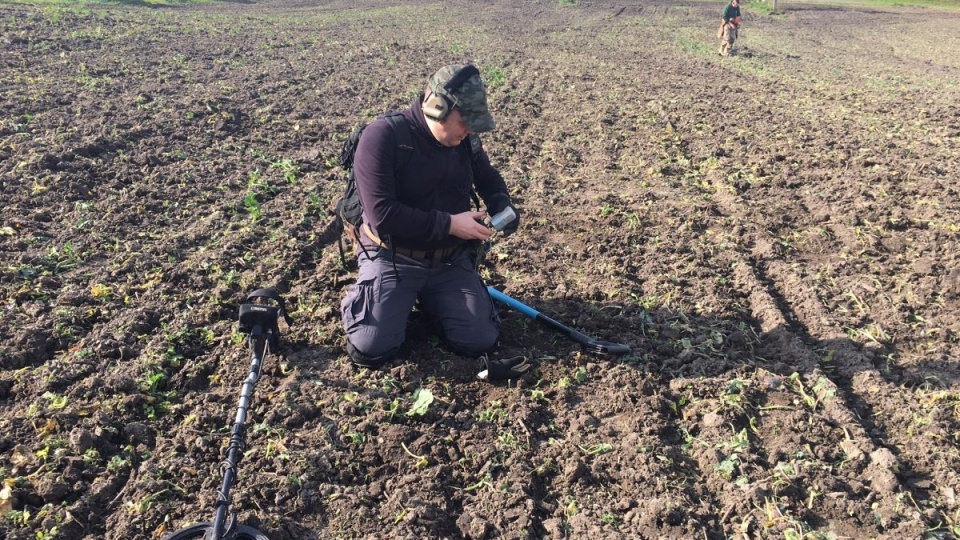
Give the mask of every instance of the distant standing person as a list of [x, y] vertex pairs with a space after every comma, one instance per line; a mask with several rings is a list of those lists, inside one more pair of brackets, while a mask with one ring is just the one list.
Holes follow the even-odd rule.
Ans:
[[721, 40], [720, 54], [726, 56], [733, 53], [733, 45], [737, 38], [741, 15], [739, 4], [739, 0], [732, 0], [723, 8], [721, 25], [718, 31], [718, 36]]

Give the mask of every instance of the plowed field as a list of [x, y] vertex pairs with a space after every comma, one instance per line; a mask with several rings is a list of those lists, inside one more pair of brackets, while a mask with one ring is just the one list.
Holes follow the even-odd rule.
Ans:
[[[960, 537], [960, 195], [960, 12], [905, 7], [871, 8], [787, 4], [780, 15], [747, 4], [735, 57], [718, 56], [718, 2], [499, 1], [333, 2], [279, 0], [156, 7], [0, 3], [0, 537], [10, 539], [154, 539], [212, 517], [224, 455], [249, 357], [235, 320], [246, 294], [265, 285], [279, 288], [293, 318], [257, 385], [231, 510], [274, 540], [345, 538], [907, 539]], [[335, 161], [348, 133], [383, 112], [406, 107], [441, 65], [474, 61], [485, 75], [498, 128], [483, 138], [523, 214], [519, 233], [497, 241], [481, 272], [489, 284], [585, 334], [631, 346], [626, 358], [600, 358], [519, 313], [505, 310], [500, 356], [529, 356], [536, 368], [517, 383], [477, 382], [475, 361], [449, 353], [415, 312], [400, 359], [380, 372], [354, 369], [345, 355], [338, 303], [355, 278], [355, 265], [340, 263], [331, 210], [345, 180]], [[424, 410], [412, 407], [421, 388], [434, 396]]]

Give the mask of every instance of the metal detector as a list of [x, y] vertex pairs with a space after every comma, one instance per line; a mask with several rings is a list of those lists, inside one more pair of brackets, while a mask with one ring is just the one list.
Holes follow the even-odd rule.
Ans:
[[276, 349], [279, 337], [278, 320], [282, 315], [288, 327], [292, 322], [286, 311], [284, 301], [274, 288], [257, 290], [247, 296], [246, 302], [240, 306], [239, 321], [239, 332], [246, 334], [252, 353], [250, 371], [243, 383], [238, 407], [230, 436], [226, 459], [222, 465], [223, 481], [217, 498], [215, 518], [212, 522], [199, 523], [179, 530], [167, 536], [165, 540], [270, 540], [267, 536], [253, 527], [237, 523], [235, 513], [229, 513], [230, 494], [244, 450], [247, 412], [251, 405], [254, 388], [260, 377], [264, 358], [267, 353]]
[[574, 329], [560, 323], [548, 317], [536, 310], [493, 288], [488, 285], [487, 289], [491, 297], [496, 300], [532, 319], [539, 321], [552, 329], [565, 335], [574, 341], [582, 345], [587, 352], [601, 356], [621, 356], [629, 353], [630, 349], [627, 345], [599, 340], [590, 337]]

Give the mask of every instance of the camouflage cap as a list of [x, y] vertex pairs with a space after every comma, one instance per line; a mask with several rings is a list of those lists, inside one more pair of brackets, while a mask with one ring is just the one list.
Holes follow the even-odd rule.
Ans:
[[448, 83], [463, 69], [470, 65], [449, 65], [440, 69], [430, 77], [429, 84], [430, 90], [435, 93], [447, 97], [461, 113], [468, 128], [475, 132], [485, 132], [493, 130], [496, 126], [495, 122], [488, 108], [485, 85], [478, 74], [470, 77], [457, 87], [447, 88]]

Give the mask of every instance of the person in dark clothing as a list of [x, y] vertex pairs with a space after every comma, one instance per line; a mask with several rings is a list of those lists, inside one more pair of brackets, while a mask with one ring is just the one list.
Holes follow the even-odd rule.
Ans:
[[739, 4], [739, 0], [731, 0], [731, 2], [726, 5], [722, 13], [722, 19], [724, 23], [728, 23], [736, 21], [735, 24], [738, 24], [741, 14]]
[[722, 20], [721, 25], [718, 31], [718, 36], [721, 40], [720, 54], [725, 56], [731, 54], [733, 50], [733, 45], [737, 38], [739, 27], [741, 14], [739, 4], [739, 0], [731, 0], [725, 7], [722, 13]]
[[363, 210], [363, 224], [359, 229], [358, 278], [340, 305], [350, 359], [357, 365], [376, 369], [394, 358], [405, 339], [407, 319], [416, 304], [436, 323], [445, 343], [461, 355], [478, 357], [496, 348], [501, 322], [491, 299], [469, 255], [470, 242], [487, 240], [495, 232], [483, 223], [484, 213], [472, 210], [474, 189], [492, 216], [510, 206], [518, 216], [503, 232], [509, 234], [517, 230], [520, 212], [513, 206], [503, 177], [491, 164], [476, 135], [496, 128], [487, 105], [486, 88], [475, 65], [448, 65], [430, 76], [426, 90], [400, 115], [412, 134], [413, 148], [409, 161], [396, 171], [395, 154], [398, 150], [394, 130], [384, 118], [373, 122], [362, 133], [354, 157], [354, 172]]

